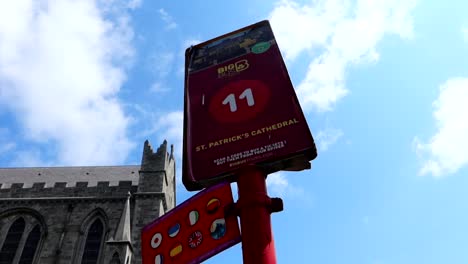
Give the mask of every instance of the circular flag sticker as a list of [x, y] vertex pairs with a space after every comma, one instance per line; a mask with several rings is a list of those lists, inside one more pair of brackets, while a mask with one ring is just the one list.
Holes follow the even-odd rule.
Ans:
[[208, 202], [206, 206], [206, 210], [208, 214], [212, 214], [216, 212], [220, 206], [220, 203], [219, 199], [215, 198], [213, 198]]
[[163, 256], [160, 254], [156, 256], [155, 259], [155, 264], [163, 264]]
[[179, 255], [182, 251], [182, 244], [178, 243], [180, 244], [178, 244], [170, 250], [170, 257], [175, 257]]
[[194, 248], [198, 247], [202, 242], [202, 233], [200, 231], [196, 231], [190, 235], [188, 239], [188, 241], [189, 247], [193, 249]]
[[155, 249], [160, 245], [162, 241], [162, 237], [161, 233], [158, 233], [154, 234], [151, 240], [151, 246], [154, 250]]
[[190, 212], [188, 216], [189, 225], [193, 226], [194, 225], [198, 222], [199, 216], [199, 215], [198, 211], [194, 210]]
[[211, 223], [210, 231], [212, 238], [216, 239], [220, 239], [221, 238], [225, 235], [226, 231], [226, 223], [224, 218], [220, 218], [222, 219], [218, 219], [214, 220], [212, 224]]
[[174, 237], [179, 233], [180, 229], [180, 225], [181, 224], [177, 223], [176, 224], [169, 228], [168, 233], [168, 234], [170, 237]]
[[256, 54], [259, 54], [267, 51], [270, 47], [271, 46], [269, 42], [262, 42], [255, 44], [251, 49], [252, 52]]

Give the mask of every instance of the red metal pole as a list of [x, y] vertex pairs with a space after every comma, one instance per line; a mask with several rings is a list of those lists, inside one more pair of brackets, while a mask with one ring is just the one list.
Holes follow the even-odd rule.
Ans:
[[276, 264], [276, 258], [273, 235], [272, 234], [271, 220], [270, 215], [272, 211], [272, 201], [268, 196], [266, 186], [266, 174], [258, 168], [254, 167], [250, 167], [240, 172], [238, 179], [238, 187], [239, 199], [237, 206], [240, 218], [242, 239], [243, 264]]

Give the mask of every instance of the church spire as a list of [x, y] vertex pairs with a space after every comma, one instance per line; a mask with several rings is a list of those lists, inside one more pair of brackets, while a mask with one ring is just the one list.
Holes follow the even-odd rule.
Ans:
[[131, 237], [130, 216], [130, 197], [131, 195], [129, 191], [127, 198], [119, 223], [114, 236], [114, 241], [117, 242], [127, 242], [131, 243]]

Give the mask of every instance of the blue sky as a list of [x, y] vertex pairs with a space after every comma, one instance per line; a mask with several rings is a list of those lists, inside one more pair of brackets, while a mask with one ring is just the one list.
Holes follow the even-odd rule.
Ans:
[[[283, 197], [285, 210], [272, 216], [278, 263], [348, 263], [371, 264], [436, 263], [468, 263], [468, 123], [468, 1], [335, 0], [327, 1], [152, 1], [144, 0], [68, 1], [36, 1], [21, 0], [2, 2], [0, 9], [0, 167], [139, 164], [144, 139], [158, 146], [164, 138], [175, 146], [179, 167], [181, 163], [184, 49], [189, 46], [259, 21], [269, 18], [320, 153], [311, 170], [298, 173], [279, 172], [268, 177], [270, 195]], [[237, 245], [205, 263], [241, 263], [241, 246]], [[177, 192], [178, 203], [192, 196], [179, 182]]]

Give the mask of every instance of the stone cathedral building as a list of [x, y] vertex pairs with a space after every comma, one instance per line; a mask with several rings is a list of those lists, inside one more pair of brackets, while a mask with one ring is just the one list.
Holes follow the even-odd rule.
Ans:
[[128, 264], [141, 263], [140, 230], [147, 224], [175, 206], [175, 162], [172, 146], [169, 151], [166, 140], [155, 152], [146, 140], [144, 147], [141, 165], [131, 166], [59, 167], [15, 168], [0, 168], [0, 264], [20, 263], [49, 264], [75, 264], [79, 263]]

